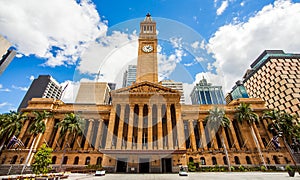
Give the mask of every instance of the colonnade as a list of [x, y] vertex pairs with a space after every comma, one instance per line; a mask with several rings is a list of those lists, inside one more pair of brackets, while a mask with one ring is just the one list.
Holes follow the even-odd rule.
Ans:
[[108, 127], [108, 131], [107, 136], [105, 149], [149, 150], [154, 150], [173, 149], [184, 148], [184, 144], [182, 124], [180, 116], [181, 116], [180, 112], [175, 112], [180, 108], [176, 108], [176, 104], [117, 104], [111, 111]]
[[[236, 127], [235, 129], [232, 121], [228, 128], [221, 127], [213, 128], [207, 127], [203, 120], [199, 119], [197, 120], [189, 119], [187, 120], [183, 120], [184, 127], [185, 131], [185, 138], [187, 143], [186, 148], [194, 151], [200, 149], [204, 150], [224, 148], [224, 144], [228, 148], [234, 148], [238, 150], [245, 148], [251, 148], [249, 149], [256, 148], [255, 144], [251, 144], [253, 138], [249, 129], [249, 133], [245, 132], [246, 126], [237, 125], [240, 131], [244, 132], [236, 132]], [[266, 141], [264, 143], [258, 129], [254, 123], [253, 125], [254, 133], [258, 141], [258, 145], [263, 149], [266, 148]], [[266, 131], [267, 131], [266, 127], [265, 127], [267, 123], [264, 120], [261, 124]], [[271, 139], [271, 135], [267, 132], [267, 137], [265, 136], [267, 141]], [[238, 141], [238, 138], [243, 139]], [[248, 124], [247, 128], [250, 128]], [[242, 136], [244, 137], [237, 137]]]

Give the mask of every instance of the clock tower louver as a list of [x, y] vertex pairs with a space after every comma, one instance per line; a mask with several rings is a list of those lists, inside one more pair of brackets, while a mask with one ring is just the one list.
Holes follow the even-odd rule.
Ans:
[[139, 44], [138, 51], [137, 72], [136, 81], [137, 83], [145, 81], [156, 83], [158, 82], [158, 75], [157, 54], [157, 43], [156, 26], [156, 22], [152, 20], [151, 16], [148, 12], [145, 19], [140, 24]]

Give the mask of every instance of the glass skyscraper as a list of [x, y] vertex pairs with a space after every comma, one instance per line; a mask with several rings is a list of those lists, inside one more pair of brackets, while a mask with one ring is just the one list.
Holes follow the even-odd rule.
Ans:
[[131, 84], [135, 82], [136, 82], [136, 70], [137, 66], [135, 65], [128, 65], [128, 69], [124, 72], [123, 78], [123, 82], [122, 87], [125, 87], [133, 85]]
[[193, 104], [225, 104], [225, 101], [224, 96], [222, 90], [222, 86], [212, 86], [212, 84], [207, 82], [207, 81], [203, 76], [203, 79], [199, 81], [193, 89], [190, 95], [192, 103]]

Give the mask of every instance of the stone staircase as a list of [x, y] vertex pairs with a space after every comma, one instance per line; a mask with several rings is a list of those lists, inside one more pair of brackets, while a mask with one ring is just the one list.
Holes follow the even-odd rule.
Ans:
[[[21, 174], [21, 173], [23, 166], [24, 165], [0, 165], [0, 175], [10, 175]], [[28, 174], [32, 173], [31, 169], [27, 167], [23, 173], [24, 174]]]
[[297, 164], [300, 164], [300, 153], [298, 152], [297, 152], [293, 153], [293, 154], [296, 160]]

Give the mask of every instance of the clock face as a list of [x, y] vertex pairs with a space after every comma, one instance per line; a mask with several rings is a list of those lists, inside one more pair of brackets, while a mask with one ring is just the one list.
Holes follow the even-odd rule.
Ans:
[[145, 52], [149, 52], [153, 51], [153, 47], [150, 45], [146, 45], [142, 47], [142, 50]]

